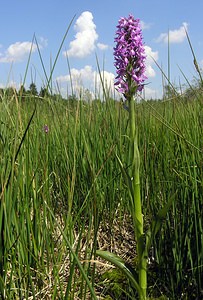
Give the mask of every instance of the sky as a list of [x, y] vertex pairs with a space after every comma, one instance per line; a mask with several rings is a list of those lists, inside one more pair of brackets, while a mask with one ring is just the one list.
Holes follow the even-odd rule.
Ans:
[[[120, 18], [132, 14], [141, 21], [146, 57], [146, 72], [147, 78], [144, 94], [145, 98], [158, 98], [162, 96], [163, 84], [163, 72], [174, 85], [179, 87], [185, 84], [185, 77], [190, 81], [197, 75], [194, 67], [192, 54], [185, 33], [185, 28], [188, 33], [199, 65], [203, 68], [203, 20], [202, 16], [203, 6], [203, 0], [190, 1], [184, 0], [137, 0], [105, 0], [101, 1], [93, 0], [76, 0], [72, 1], [66, 0], [37, 0], [33, 1], [25, 0], [1, 0], [0, 37], [0, 88], [11, 86], [18, 88], [24, 82], [27, 89], [32, 81], [37, 85], [38, 90], [46, 84], [46, 77], [49, 77], [57, 54], [59, 54], [52, 76], [52, 84], [54, 89], [64, 95], [71, 94], [73, 89], [74, 94], [78, 94], [82, 90], [88, 89], [93, 94], [99, 95], [101, 89], [98, 69], [99, 65], [106, 86], [113, 92], [114, 88], [113, 84], [116, 73], [114, 63], [113, 50], [116, 27]], [[61, 44], [68, 28], [69, 30], [63, 44]], [[28, 59], [31, 52], [30, 61]]]

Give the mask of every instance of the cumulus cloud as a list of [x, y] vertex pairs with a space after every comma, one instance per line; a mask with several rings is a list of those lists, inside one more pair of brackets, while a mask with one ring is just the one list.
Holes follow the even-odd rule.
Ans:
[[105, 50], [109, 48], [109, 46], [105, 44], [101, 43], [97, 43], [97, 47], [101, 50]]
[[10, 45], [5, 52], [0, 54], [0, 61], [1, 63], [18, 62], [22, 61], [30, 52], [32, 49], [32, 52], [35, 52], [37, 49], [37, 45], [31, 42], [27, 41], [23, 42], [17, 42], [13, 44]]
[[144, 91], [144, 95], [145, 99], [157, 99], [161, 98], [161, 95], [159, 91], [155, 89], [150, 88], [146, 86], [145, 85]]
[[[91, 95], [91, 98], [98, 98], [102, 99], [103, 95], [103, 88], [101, 83], [100, 76], [99, 72], [93, 69], [91, 65], [86, 65], [85, 67], [80, 69], [72, 68], [71, 71], [71, 77], [70, 74], [59, 76], [56, 78], [57, 84], [60, 88], [61, 92], [63, 92], [65, 97], [68, 89], [68, 94], [72, 94], [71, 85], [72, 80], [73, 92], [77, 97], [82, 96], [84, 100], [88, 88], [88, 94]], [[102, 71], [101, 75], [106, 89], [110, 92], [110, 96], [115, 97], [119, 99], [122, 95], [115, 90], [114, 84], [115, 78], [115, 74], [107, 71]], [[156, 98], [160, 97], [160, 93], [156, 90], [145, 86], [144, 93], [144, 98], [147, 99]], [[158, 59], [158, 53], [153, 51], [149, 46], [147, 51], [156, 59]], [[146, 75], [150, 76], [155, 74], [155, 71], [151, 71], [152, 73]], [[152, 64], [152, 58], [147, 60]]]
[[48, 39], [45, 38], [41, 36], [39, 37], [38, 38], [38, 42], [40, 47], [44, 48], [47, 47], [48, 43]]
[[72, 68], [70, 73], [72, 74], [70, 75], [71, 74], [66, 75], [57, 77], [56, 80], [59, 82], [70, 82], [72, 79], [73, 84], [76, 85], [76, 83], [80, 83], [81, 84], [85, 81], [90, 81], [94, 79], [94, 75], [93, 73], [92, 66], [86, 65], [84, 68], [80, 69]]
[[6, 89], [8, 88], [12, 88], [14, 90], [19, 90], [21, 85], [22, 84], [13, 80], [10, 80], [6, 82], [6, 84], [1, 82], [0, 84], [0, 88]]
[[79, 17], [76, 21], [75, 26], [74, 24], [74, 29], [76, 32], [75, 39], [69, 43], [69, 49], [66, 51], [62, 53], [66, 55], [74, 57], [82, 58], [92, 53], [96, 47], [95, 44], [98, 38], [98, 35], [96, 31], [96, 26], [93, 21], [93, 16], [91, 12], [87, 11], [84, 11]]
[[[85, 67], [80, 69], [72, 68], [70, 74], [62, 75], [57, 77], [56, 80], [61, 87], [67, 84], [68, 92], [70, 95], [71, 91], [71, 82], [73, 87], [74, 92], [77, 96], [81, 94], [81, 92], [88, 88], [91, 92], [96, 93], [95, 97], [102, 94], [102, 87], [99, 73], [93, 69], [91, 65], [86, 65]], [[146, 74], [148, 78], [156, 77], [156, 73], [153, 67], [154, 63], [154, 59], [156, 62], [158, 59], [158, 51], [153, 51], [151, 47], [145, 45], [146, 61]], [[101, 75], [105, 86], [112, 94], [117, 93], [114, 86], [115, 76], [112, 72], [102, 71]], [[146, 91], [147, 97], [155, 96], [155, 91], [147, 89]]]
[[153, 70], [154, 60], [157, 61], [158, 59], [158, 51], [153, 51], [152, 48], [146, 45], [145, 46], [146, 62], [146, 75], [148, 78], [153, 77], [155, 77], [156, 74], [154, 68]]
[[[184, 22], [183, 22], [181, 27], [179, 29], [171, 30], [170, 29], [168, 33], [161, 33], [159, 37], [157, 38], [157, 42], [161, 42], [168, 43], [168, 39], [170, 43], [181, 43], [185, 40], [186, 36], [186, 34], [185, 29], [186, 31], [188, 27], [188, 23]], [[169, 40], [168, 38], [169, 35]]]
[[141, 20], [140, 23], [142, 30], [149, 29], [151, 26], [152, 25]]
[[[72, 68], [70, 74], [62, 76], [57, 77], [56, 80], [59, 84], [60, 85], [65, 83], [68, 84], [69, 92], [71, 92], [70, 87], [70, 82], [72, 81], [73, 88], [74, 92], [77, 96], [83, 91], [87, 89], [89, 89], [91, 92], [96, 93], [95, 97], [102, 94], [102, 89], [100, 77], [99, 73], [97, 71], [93, 70], [92, 66], [88, 65], [87, 64], [84, 68], [78, 69]], [[102, 71], [102, 79], [104, 83], [106, 89], [110, 90], [112, 93], [114, 90], [114, 80], [115, 76], [112, 72]]]

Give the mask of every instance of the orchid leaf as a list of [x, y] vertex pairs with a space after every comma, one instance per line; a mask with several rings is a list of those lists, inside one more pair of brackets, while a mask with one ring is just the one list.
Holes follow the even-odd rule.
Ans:
[[139, 285], [133, 273], [134, 273], [134, 270], [130, 270], [130, 269], [127, 265], [124, 260], [113, 253], [107, 252], [109, 251], [97, 250], [96, 253], [96, 255], [102, 258], [111, 263], [116, 267], [122, 271], [130, 281], [137, 291], [140, 296], [141, 294], [141, 290]]

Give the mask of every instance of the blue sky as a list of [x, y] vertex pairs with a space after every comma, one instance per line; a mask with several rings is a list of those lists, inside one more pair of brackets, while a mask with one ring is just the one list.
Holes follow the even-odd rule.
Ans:
[[[203, 6], [203, 0], [190, 1], [176, 0], [167, 1], [155, 0], [142, 0], [138, 1], [128, 0], [105, 0], [101, 1], [91, 0], [77, 0], [73, 1], [63, 0], [56, 1], [40, 0], [31, 1], [27, 0], [6, 0], [1, 6], [0, 31], [0, 87], [13, 86], [17, 88], [23, 81], [33, 36], [35, 33], [47, 74], [49, 75], [51, 62], [53, 63], [66, 30], [72, 18], [76, 15], [60, 53], [53, 75], [53, 86], [58, 86], [62, 94], [70, 93], [70, 76], [67, 61], [66, 52], [68, 55], [75, 94], [83, 87], [93, 91], [99, 92], [99, 79], [96, 60], [97, 55], [101, 69], [104, 70], [105, 81], [112, 89], [115, 72], [113, 61], [113, 50], [116, 25], [120, 17], [132, 14], [141, 20], [143, 29], [143, 36], [147, 57], [147, 71], [148, 78], [145, 93], [148, 98], [160, 96], [162, 91], [162, 75], [153, 61], [152, 56], [167, 74], [168, 54], [168, 31], [170, 43], [170, 79], [175, 85], [184, 84], [185, 81], [179, 69], [191, 80], [195, 74], [192, 55], [186, 38], [184, 28], [188, 31], [197, 59], [201, 67], [203, 66], [203, 20], [202, 16]], [[36, 45], [34, 40], [32, 48], [32, 55], [26, 79], [26, 88], [33, 80], [37, 85], [38, 89], [46, 82]]]

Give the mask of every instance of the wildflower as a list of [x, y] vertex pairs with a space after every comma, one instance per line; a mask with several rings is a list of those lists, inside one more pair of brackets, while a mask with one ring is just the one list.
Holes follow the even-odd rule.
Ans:
[[117, 43], [114, 49], [115, 66], [117, 70], [116, 72], [117, 74], [115, 85], [117, 90], [123, 94], [127, 99], [130, 95], [132, 96], [137, 91], [141, 91], [144, 86], [144, 82], [147, 78], [144, 73], [145, 73], [145, 62], [144, 64], [146, 58], [145, 51], [142, 40], [142, 34], [140, 24], [140, 20], [135, 18], [131, 15], [127, 18], [122, 17], [119, 21], [117, 28], [115, 40], [116, 44]]
[[47, 134], [49, 132], [49, 128], [47, 124], [45, 124], [43, 128], [44, 132]]
[[[124, 102], [124, 106], [129, 112], [129, 163], [130, 167], [126, 182], [129, 188], [132, 206], [132, 215], [136, 237], [136, 240], [139, 281], [137, 290], [139, 295], [140, 300], [146, 300], [147, 280], [147, 265], [148, 249], [146, 245], [144, 230], [140, 184], [140, 157], [138, 145], [138, 129], [136, 117], [136, 108], [134, 100], [135, 93], [142, 90], [144, 86], [144, 82], [147, 77], [145, 75], [145, 51], [142, 40], [142, 34], [139, 19], [135, 19], [131, 14], [128, 18], [121, 18], [117, 27], [115, 42], [117, 43], [114, 49], [115, 64], [117, 75], [115, 85], [118, 91], [122, 93], [128, 102], [127, 108]], [[131, 184], [129, 187], [129, 178], [131, 178]]]

